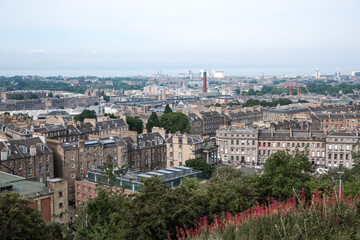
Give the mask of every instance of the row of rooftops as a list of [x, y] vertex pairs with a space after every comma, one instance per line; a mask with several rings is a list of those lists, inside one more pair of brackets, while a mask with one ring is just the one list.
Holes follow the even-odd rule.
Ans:
[[67, 151], [72, 150], [78, 149], [82, 141], [83, 141], [85, 148], [89, 147], [100, 146], [107, 148], [119, 146], [120, 147], [127, 147], [134, 150], [146, 148], [163, 145], [165, 142], [159, 133], [149, 133], [145, 134], [137, 134], [137, 141], [135, 141], [129, 136], [121, 137], [115, 136], [111, 137], [101, 138], [99, 140], [81, 140], [74, 142], [69, 142], [61, 143], [61, 147]]
[[32, 154], [41, 155], [47, 155], [53, 152], [51, 150], [46, 144], [45, 145], [39, 137], [35, 137], [33, 138], [22, 139], [14, 140], [10, 140], [2, 142], [0, 142], [0, 151], [1, 153], [6, 152], [7, 154], [7, 159], [10, 160], [28, 158], [32, 156], [31, 153], [31, 149], [32, 147], [35, 151], [32, 152]]
[[339, 106], [330, 105], [328, 106], [321, 105], [317, 107], [307, 107], [291, 109], [269, 109], [268, 112], [271, 113], [290, 114], [292, 114], [304, 112], [313, 112], [332, 111], [339, 111], [348, 109], [350, 107], [345, 105]]
[[316, 119], [314, 120], [320, 119], [318, 120], [327, 119], [360, 119], [360, 114], [356, 113], [328, 113], [330, 114], [323, 113], [319, 113], [317, 114], [313, 114], [309, 117], [313, 120]]
[[304, 130], [295, 130], [291, 129], [285, 130], [276, 130], [267, 128], [258, 130], [254, 128], [248, 127], [244, 128], [235, 126], [230, 126], [228, 127], [223, 127], [217, 130], [217, 134], [255, 134], [260, 139], [296, 139], [300, 140], [319, 139], [324, 139], [328, 137], [352, 137], [357, 138], [359, 135], [358, 131], [329, 131], [327, 132], [319, 130], [314, 130], [310, 131]]

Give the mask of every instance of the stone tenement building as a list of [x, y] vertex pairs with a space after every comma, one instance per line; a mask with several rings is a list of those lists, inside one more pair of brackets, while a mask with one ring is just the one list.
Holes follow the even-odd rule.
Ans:
[[327, 131], [332, 130], [340, 131], [343, 130], [354, 130], [359, 128], [360, 126], [360, 114], [352, 113], [332, 114], [328, 114], [323, 113], [319, 114], [314, 114], [310, 116], [310, 118], [312, 122], [312, 129], [323, 130]]
[[74, 185], [75, 179], [84, 178], [90, 168], [95, 168], [102, 165], [109, 155], [113, 159], [114, 165], [121, 166], [127, 164], [127, 145], [123, 140], [117, 137], [118, 138], [109, 138], [97, 140], [86, 140], [80, 139], [79, 141], [69, 142], [61, 142], [57, 140], [48, 139], [48, 144], [54, 152], [54, 172], [55, 176], [65, 179], [68, 183], [68, 196], [70, 201], [74, 201], [74, 191], [75, 193]]
[[4, 142], [0, 142], [0, 150], [1, 154], [0, 167], [0, 171], [6, 172], [36, 181], [42, 182], [46, 182], [50, 178], [54, 178], [53, 165], [53, 152], [40, 138], [36, 137], [36, 138], [23, 139], [17, 140], [9, 140]]
[[140, 171], [145, 172], [162, 169], [166, 168], [166, 146], [164, 138], [160, 134], [156, 132], [150, 133], [138, 134], [135, 132], [131, 132], [123, 133], [129, 135], [128, 137], [123, 137], [123, 139], [126, 143], [128, 148], [128, 164], [131, 169], [135, 169]]
[[312, 131], [290, 130], [279, 130], [275, 131], [272, 129], [265, 129], [259, 131], [258, 137], [259, 141], [259, 151], [258, 160], [260, 164], [264, 164], [269, 157], [275, 152], [288, 149], [291, 154], [294, 154], [297, 147], [300, 151], [304, 151], [308, 147], [309, 153], [309, 161], [311, 161], [312, 165], [325, 166], [325, 146], [326, 136], [324, 132], [320, 131]]
[[[289, 130], [284, 130], [264, 129], [256, 130], [252, 128], [247, 128], [232, 126], [220, 128], [217, 132], [217, 144], [219, 147], [219, 158], [226, 164], [231, 164], [236, 166], [241, 165], [263, 165], [270, 156], [274, 153], [281, 150], [287, 150], [293, 155], [297, 149], [303, 152], [306, 148], [309, 152], [309, 160], [313, 166], [330, 168], [342, 166], [352, 168], [353, 162], [351, 151], [358, 151], [357, 141], [359, 138], [358, 132], [352, 131], [325, 132], [321, 131]], [[254, 139], [256, 146], [251, 144]]]
[[93, 134], [96, 133], [96, 128], [90, 123], [84, 123], [80, 125], [66, 125], [68, 126], [60, 125], [46, 125], [35, 127], [33, 128], [33, 132], [34, 136], [43, 136], [47, 138], [48, 139], [57, 140], [61, 142], [68, 142], [77, 141], [80, 139], [87, 139], [89, 138], [89, 134]]
[[85, 178], [90, 168], [96, 168], [102, 165], [109, 155], [114, 163], [114, 165], [119, 167], [127, 165], [132, 169], [144, 172], [158, 169], [162, 169], [166, 167], [166, 146], [163, 138], [158, 133], [140, 134], [128, 131], [124, 133], [125, 137], [111, 137], [103, 138], [99, 137], [95, 140], [82, 140], [71, 142], [61, 142], [58, 140], [48, 140], [48, 144], [54, 152], [54, 171], [55, 177], [59, 177], [68, 181], [68, 193], [69, 199], [72, 203], [75, 199], [74, 192], [75, 194], [74, 184], [75, 180]]
[[243, 123], [246, 125], [250, 125], [254, 123], [255, 122], [264, 120], [263, 119], [263, 111], [253, 110], [251, 111], [230, 111], [226, 113], [225, 113], [229, 118], [230, 123]]
[[210, 164], [214, 165], [218, 164], [217, 159], [217, 148], [209, 138], [204, 138], [200, 135], [184, 134], [177, 133], [175, 134], [168, 134], [166, 138], [167, 152], [167, 167], [184, 166], [186, 161], [190, 159], [198, 158], [202, 158], [206, 160]]
[[[204, 112], [206, 111], [193, 110], [193, 113], [189, 115], [190, 125], [191, 126], [190, 133], [192, 134], [204, 136], [209, 136], [213, 137], [216, 135], [216, 131], [220, 126], [228, 124], [229, 120], [228, 116], [224, 115], [215, 111]], [[196, 115], [197, 117], [193, 116]]]
[[258, 147], [258, 134], [256, 129], [252, 128], [246, 128], [238, 126], [230, 126], [228, 127], [224, 126], [216, 131], [216, 143], [219, 147], [218, 148], [218, 156], [221, 161], [225, 164], [231, 164], [235, 166], [239, 166], [244, 164], [249, 165], [253, 165], [257, 164], [258, 158], [257, 159]]
[[344, 105], [319, 105], [317, 106], [311, 107], [307, 107], [291, 109], [269, 109], [268, 111], [264, 111], [263, 113], [263, 117], [264, 121], [268, 121], [299, 120], [308, 120], [312, 114], [316, 114], [325, 112], [329, 113], [350, 112], [352, 110], [352, 106]]

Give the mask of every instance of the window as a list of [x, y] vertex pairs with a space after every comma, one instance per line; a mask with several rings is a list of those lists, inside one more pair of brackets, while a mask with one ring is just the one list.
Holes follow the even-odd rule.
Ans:
[[79, 199], [80, 197], [80, 193], [78, 191], [77, 196]]
[[43, 171], [41, 164], [39, 167], [39, 172], [42, 173]]
[[39, 157], [39, 161], [41, 164], [42, 160], [42, 156]]
[[61, 203], [63, 202], [59, 203], [59, 208], [63, 208], [63, 203]]
[[80, 155], [79, 154], [81, 161], [83, 157], [82, 153], [81, 152]]
[[328, 148], [330, 150], [332, 150], [332, 145], [329, 145]]
[[78, 183], [77, 185], [77, 189], [79, 190], [80, 189], [80, 185]]
[[83, 191], [86, 191], [86, 187], [84, 185], [83, 187]]
[[75, 178], [75, 174], [73, 174], [71, 176], [73, 180]]
[[46, 158], [46, 161], [49, 161], [49, 156], [47, 154]]
[[83, 169], [83, 163], [80, 163], [80, 169]]
[[92, 193], [92, 189], [93, 188], [89, 187], [89, 192]]
[[94, 167], [97, 167], [97, 160], [94, 160]]
[[31, 159], [28, 159], [28, 163], [30, 166], [32, 162]]
[[90, 161], [88, 161], [87, 164], [87, 168], [90, 168]]
[[63, 195], [62, 191], [59, 192], [59, 197], [62, 197]]
[[28, 169], [29, 175], [32, 175], [32, 168], [30, 168]]
[[71, 168], [75, 168], [75, 164], [73, 162], [71, 165]]
[[75, 159], [73, 155], [71, 158], [71, 160], [74, 160]]
[[[81, 204], [79, 199], [77, 202], [78, 207], [80, 204]], [[79, 197], [80, 197], [80, 196], [79, 195]]]
[[18, 167], [18, 169], [22, 169], [22, 162], [19, 162]]

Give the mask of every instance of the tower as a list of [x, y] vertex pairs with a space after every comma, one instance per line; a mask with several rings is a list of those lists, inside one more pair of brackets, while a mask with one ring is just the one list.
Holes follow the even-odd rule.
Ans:
[[203, 85], [203, 93], [206, 93], [207, 91], [207, 84], [206, 73], [208, 73], [204, 70], [203, 72], [202, 70]]

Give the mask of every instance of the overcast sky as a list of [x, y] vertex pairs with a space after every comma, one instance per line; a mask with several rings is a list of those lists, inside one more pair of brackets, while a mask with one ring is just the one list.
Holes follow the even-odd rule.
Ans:
[[343, 71], [360, 70], [360, 0], [180, 0], [0, 0], [0, 69], [9, 71], [17, 69], [66, 69], [77, 68], [81, 69], [152, 68], [162, 69], [171, 68], [216, 68], [261, 67], [294, 67], [309, 68], [311, 72], [316, 68], [334, 71], [338, 68]]

